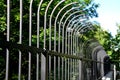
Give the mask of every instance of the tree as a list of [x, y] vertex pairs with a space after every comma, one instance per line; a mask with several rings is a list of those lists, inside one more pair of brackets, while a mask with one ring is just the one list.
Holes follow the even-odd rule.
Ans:
[[105, 50], [108, 54], [109, 55], [113, 54], [112, 53], [111, 46], [111, 39], [113, 38], [111, 34], [112, 33], [107, 32], [106, 30], [102, 29], [99, 23], [93, 22], [93, 26], [92, 30], [90, 30], [84, 34], [83, 39], [89, 40], [90, 39], [94, 39], [98, 40], [99, 43], [103, 46]]
[[117, 32], [117, 33], [113, 39], [111, 41], [111, 46], [112, 54], [111, 55], [113, 63], [115, 63], [117, 67], [117, 70], [120, 70], [120, 63], [119, 65], [120, 61], [120, 24], [115, 25], [118, 27]]

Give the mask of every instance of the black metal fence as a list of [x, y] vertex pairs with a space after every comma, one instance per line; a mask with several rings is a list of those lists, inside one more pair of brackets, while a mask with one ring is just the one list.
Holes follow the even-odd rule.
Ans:
[[[87, 42], [86, 43], [82, 43], [81, 39], [83, 34], [88, 31], [92, 29], [92, 25], [87, 16], [82, 8], [82, 6], [77, 2], [68, 1], [64, 0], [59, 1], [49, 0], [51, 1], [42, 0], [38, 1], [40, 0], [32, 1], [34, 0], [27, 1], [19, 0], [21, 1], [16, 1], [16, 5], [14, 1], [7, 0], [7, 5], [6, 3], [7, 9], [7, 19], [6, 17], [7, 22], [6, 31], [4, 35], [5, 36], [7, 37], [5, 41], [5, 38], [1, 39], [0, 44], [1, 54], [4, 59], [3, 66], [1, 73], [1, 79], [9, 80], [13, 79], [14, 80], [18, 79], [19, 80], [73, 80], [96, 80], [102, 76], [104, 75], [103, 68], [103, 64], [105, 63], [101, 60], [103, 57], [99, 60], [95, 59], [93, 59], [93, 56], [95, 56], [94, 51], [97, 50], [98, 52], [103, 49], [97, 42], [93, 45], [98, 44], [98, 45], [93, 48], [95, 49], [87, 48], [84, 47], [87, 46], [88, 48]], [[97, 65], [99, 66], [100, 71], [94, 69], [97, 69]], [[13, 12], [13, 8], [15, 10], [16, 8], [16, 12]], [[29, 11], [26, 11], [28, 7]], [[19, 19], [16, 21], [15, 23], [15, 19]], [[107, 54], [103, 54], [104, 57]]]

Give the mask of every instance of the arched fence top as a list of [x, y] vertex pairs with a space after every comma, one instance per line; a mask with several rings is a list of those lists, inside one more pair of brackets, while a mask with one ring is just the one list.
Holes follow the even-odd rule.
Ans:
[[[20, 80], [27, 80], [25, 79], [32, 80], [34, 79], [39, 80], [73, 80], [79, 80], [98, 79], [98, 77], [94, 77], [97, 69], [96, 64], [96, 63], [101, 65], [102, 66], [98, 69], [103, 73], [99, 75], [97, 74], [95, 75], [100, 77], [103, 76], [104, 70], [103, 72], [103, 67], [104, 63], [102, 59], [106, 56], [106, 54], [103, 56], [99, 56], [99, 60], [96, 59], [97, 54], [96, 51], [100, 50], [100, 49], [104, 51], [104, 50], [100, 44], [93, 40], [89, 41], [85, 41], [88, 40], [83, 38], [86, 38], [85, 34], [90, 31], [94, 31], [92, 22], [90, 21], [91, 11], [90, 13], [87, 6], [87, 8], [77, 0], [73, 1], [74, 0], [57, 0], [59, 1], [52, 0], [46, 1], [48, 0], [16, 0], [18, 1], [7, 0], [7, 4], [3, 2], [3, 4], [7, 5], [7, 11], [4, 16], [6, 16], [6, 22], [5, 20], [6, 28], [6, 38], [0, 38], [0, 52], [4, 53], [5, 54], [0, 54], [0, 58], [4, 60], [3, 64], [1, 68], [4, 68], [0, 76], [6, 76], [1, 78], [7, 80], [17, 79]], [[15, 66], [15, 68], [14, 68], [10, 66]], [[19, 5], [15, 5], [18, 4], [19, 2]]]

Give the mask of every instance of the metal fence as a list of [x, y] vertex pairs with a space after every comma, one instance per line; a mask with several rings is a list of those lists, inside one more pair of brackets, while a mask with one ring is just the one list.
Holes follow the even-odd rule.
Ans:
[[[6, 40], [1, 40], [0, 43], [0, 48], [3, 52], [1, 53], [5, 55], [5, 62], [2, 64], [5, 64], [3, 70], [2, 79], [8, 80], [12, 79], [25, 80], [74, 80], [97, 80], [90, 77], [93, 75], [92, 68], [92, 62], [103, 64], [103, 62], [93, 60], [88, 56], [92, 56], [83, 53], [85, 49], [83, 49], [85, 44], [82, 43], [81, 39], [83, 35], [86, 31], [92, 30], [92, 25], [88, 19], [88, 16], [86, 15], [84, 10], [82, 10], [82, 6], [77, 2], [68, 1], [64, 0], [59, 1], [49, 0], [51, 1], [41, 0], [35, 0], [37, 1], [30, 0], [27, 4], [27, 0], [26, 1], [20, 0], [16, 0], [16, 4], [14, 0], [7, 0], [6, 7], [7, 5], [7, 19], [6, 17], [7, 23], [6, 32], [3, 36], [7, 36]], [[14, 20], [17, 16], [18, 18], [17, 22], [14, 22]], [[16, 15], [13, 11], [14, 8], [14, 11], [16, 6]], [[26, 8], [30, 9], [26, 12], [25, 10]]]

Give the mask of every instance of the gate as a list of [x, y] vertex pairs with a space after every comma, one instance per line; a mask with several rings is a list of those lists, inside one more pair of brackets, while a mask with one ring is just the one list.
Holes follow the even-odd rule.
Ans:
[[[44, 0], [35, 0], [37, 1], [29, 0], [31, 1], [25, 0], [15, 0], [17, 1], [11, 0], [7, 0], [7, 3], [3, 1], [6, 5], [6, 6], [7, 13], [3, 13], [6, 17], [6, 26], [5, 31], [1, 37], [0, 46], [1, 55], [3, 60], [4, 60], [3, 65], [1, 64], [2, 68], [1, 73], [1, 79], [10, 80], [8, 79], [29, 80], [91, 80], [92, 72], [91, 62], [98, 62], [91, 59], [85, 58], [82, 50], [84, 45], [81, 40], [82, 37], [84, 33], [90, 30], [92, 30], [92, 25], [87, 14], [86, 13], [87, 10], [83, 10], [82, 8], [83, 6], [79, 4], [79, 2], [68, 1], [64, 0], [57, 1], [53, 0], [48, 1]], [[86, 74], [86, 78], [82, 76]], [[101, 63], [103, 62], [99, 62], [97, 63]]]

